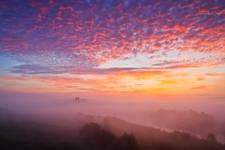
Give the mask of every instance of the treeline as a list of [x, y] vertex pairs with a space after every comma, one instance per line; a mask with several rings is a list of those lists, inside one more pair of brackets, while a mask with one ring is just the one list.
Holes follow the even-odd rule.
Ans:
[[[135, 138], [132, 134], [129, 134], [125, 133], [119, 137], [114, 135], [113, 133], [102, 128], [98, 124], [94, 123], [89, 123], [85, 125], [79, 130], [79, 135], [70, 140], [59, 143], [55, 142], [54, 141], [53, 143], [51, 138], [50, 142], [46, 141], [46, 137], [43, 136], [45, 136], [42, 132], [43, 139], [41, 139], [41, 136], [36, 136], [36, 138], [33, 137], [33, 134], [36, 134], [37, 132], [30, 133], [30, 137], [22, 135], [16, 134], [18, 137], [8, 137], [0, 135], [0, 146], [1, 150], [56, 150], [138, 150], [138, 145]], [[15, 130], [17, 129], [12, 129]]]
[[[16, 125], [12, 126], [13, 125], [5, 126], [0, 126], [0, 149], [3, 150], [224, 150], [225, 146], [217, 142], [213, 134], [209, 134], [208, 139], [198, 139], [193, 137], [188, 134], [177, 132], [168, 133], [168, 135], [165, 134], [164, 136], [168, 136], [170, 138], [165, 138], [161, 140], [151, 140], [155, 138], [143, 141], [140, 140], [133, 134], [124, 133], [120, 135], [116, 135], [111, 131], [95, 123], [86, 123], [83, 127], [79, 129], [77, 134], [69, 140], [68, 138], [60, 142], [52, 137], [49, 139], [49, 135], [45, 132], [41, 132], [40, 128], [38, 132], [36, 129], [31, 129], [29, 128], [29, 134], [24, 134], [28, 128], [23, 128], [22, 132], [21, 130], [17, 129]], [[7, 135], [7, 132], [11, 131], [16, 134]], [[149, 135], [149, 137], [154, 136], [154, 135]]]

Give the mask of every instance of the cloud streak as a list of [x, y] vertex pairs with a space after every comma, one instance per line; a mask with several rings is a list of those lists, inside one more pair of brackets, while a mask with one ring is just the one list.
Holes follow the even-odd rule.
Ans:
[[[0, 56], [13, 61], [12, 65], [5, 67], [4, 73], [0, 72], [5, 85], [9, 88], [14, 78], [5, 78], [5, 76], [12, 77], [22, 77], [26, 76], [24, 82], [28, 82], [26, 87], [33, 86], [41, 87], [45, 84], [54, 89], [58, 86], [69, 90], [86, 89], [96, 90], [135, 91], [147, 91], [155, 89], [192, 89], [192, 87], [198, 87], [200, 81], [204, 85], [214, 85], [217, 89], [221, 88], [220, 81], [224, 81], [225, 49], [225, 1], [212, 0], [208, 1], [204, 0], [175, 1], [163, 0], [151, 0], [134, 1], [130, 0], [114, 1], [106, 0], [94, 1], [59, 1], [55, 0], [43, 1], [30, 1], [0, 1]], [[185, 80], [193, 86], [181, 84], [180, 80]], [[91, 76], [91, 79], [84, 79], [79, 76]], [[185, 74], [182, 79], [177, 72]], [[76, 76], [76, 79], [67, 79], [71, 76]], [[52, 76], [61, 76], [54, 79], [59, 81], [54, 81]], [[195, 80], [199, 76], [205, 80]], [[16, 87], [23, 83], [18, 81]], [[70, 82], [77, 83], [70, 86]], [[43, 76], [46, 80], [38, 77]]]

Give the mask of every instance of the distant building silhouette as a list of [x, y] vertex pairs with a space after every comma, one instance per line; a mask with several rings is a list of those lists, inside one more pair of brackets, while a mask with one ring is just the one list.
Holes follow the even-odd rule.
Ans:
[[73, 99], [74, 104], [75, 103], [84, 102], [86, 99], [81, 98], [77, 96]]

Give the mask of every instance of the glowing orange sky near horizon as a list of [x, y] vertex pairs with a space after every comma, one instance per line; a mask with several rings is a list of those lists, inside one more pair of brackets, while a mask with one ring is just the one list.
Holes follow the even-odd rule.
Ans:
[[0, 2], [0, 20], [2, 20], [0, 24], [0, 91], [39, 93], [111, 93], [119, 95], [123, 93], [155, 95], [164, 95], [168, 94], [177, 95], [187, 94], [198, 95], [204, 95], [225, 96], [225, 3], [217, 1], [192, 1], [188, 2], [178, 1], [171, 2], [163, 1], [137, 1], [125, 0], [120, 2], [112, 1], [82, 1], [66, 2], [55, 1], [37, 2], [33, 1], [23, 2]]
[[1, 90], [7, 90], [19, 92], [31, 92], [37, 93], [60, 92], [83, 92], [96, 93], [94, 92], [107, 93], [125, 93], [148, 94], [152, 95], [157, 94], [196, 94], [217, 95], [219, 96], [224, 95], [225, 83], [224, 73], [215, 71], [215, 66], [201, 68], [179, 69], [174, 69], [155, 71], [148, 70], [128, 71], [115, 71], [114, 73], [106, 74], [81, 74], [77, 75], [71, 74], [49, 75], [48, 76], [38, 75], [22, 75], [24, 76], [13, 75], [1, 76], [0, 83]]

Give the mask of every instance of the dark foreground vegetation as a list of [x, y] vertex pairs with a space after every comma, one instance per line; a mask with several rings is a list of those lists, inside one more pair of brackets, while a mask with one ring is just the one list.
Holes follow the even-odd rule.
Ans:
[[64, 122], [53, 122], [49, 120], [48, 121], [41, 119], [41, 121], [34, 120], [34, 118], [21, 117], [20, 115], [11, 114], [0, 109], [0, 150], [225, 150], [225, 145], [218, 143], [213, 133], [203, 138], [198, 138], [189, 134], [176, 131], [170, 132], [151, 127], [147, 127], [135, 124], [113, 117], [105, 117], [86, 115], [78, 114], [73, 116], [74, 119], [67, 126], [63, 126]]
[[[0, 149], [3, 150], [224, 150], [225, 146], [216, 142], [213, 134], [210, 134], [207, 139], [198, 139], [186, 134], [178, 132], [168, 133], [160, 133], [161, 131], [149, 129], [139, 129], [135, 126], [120, 123], [120, 125], [127, 128], [131, 127], [132, 128], [137, 129], [137, 132], [133, 134], [124, 133], [119, 135], [114, 131], [105, 128], [96, 123], [88, 123], [82, 126], [77, 132], [74, 129], [74, 134], [70, 137], [66, 135], [73, 131], [64, 131], [64, 133], [57, 134], [55, 133], [49, 134], [56, 131], [47, 131], [37, 127], [38, 124], [29, 123], [31, 124], [27, 125], [27, 124], [23, 127], [16, 125], [5, 125], [1, 124], [0, 133]], [[148, 134], [152, 131], [152, 135], [141, 135], [149, 137], [149, 139], [145, 139], [138, 135], [139, 130], [142, 130]], [[154, 136], [166, 136], [159, 140], [158, 140]], [[137, 134], [138, 139], [134, 136]], [[112, 121], [116, 121], [115, 119]]]
[[30, 132], [29, 135], [24, 131], [21, 129], [14, 129], [16, 133], [11, 137], [4, 136], [0, 135], [0, 142], [1, 150], [57, 150], [136, 150], [138, 149], [138, 145], [136, 140], [134, 136], [130, 134], [125, 133], [119, 137], [114, 135], [113, 133], [102, 128], [97, 124], [95, 123], [89, 123], [85, 125], [79, 130], [79, 135], [75, 137], [74, 136], [71, 140], [67, 140], [59, 142], [59, 139], [56, 137], [54, 142], [54, 138], [52, 139], [47, 139], [48, 135], [44, 135], [39, 131], [33, 131], [33, 133]]

